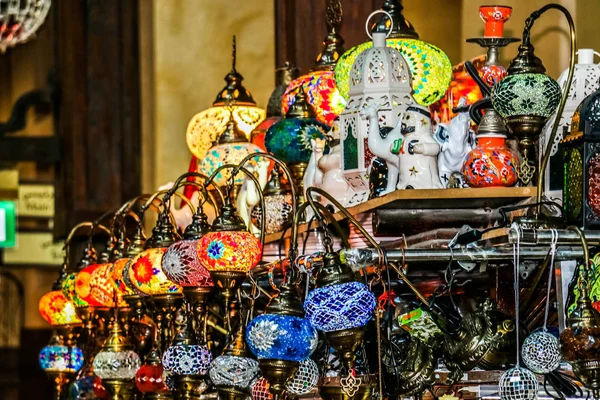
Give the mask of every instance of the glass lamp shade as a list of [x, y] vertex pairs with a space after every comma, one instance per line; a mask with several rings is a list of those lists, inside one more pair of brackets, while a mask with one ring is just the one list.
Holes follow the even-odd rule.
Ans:
[[93, 360], [94, 373], [101, 379], [115, 379], [132, 380], [140, 366], [140, 358], [134, 351], [128, 350], [123, 351], [100, 351]]
[[[201, 160], [199, 172], [207, 176], [211, 176], [215, 170], [223, 165], [228, 164], [237, 165], [247, 156], [253, 153], [258, 153], [263, 151], [261, 148], [251, 143], [242, 143], [229, 143], [219, 144], [210, 148]], [[222, 186], [226, 185], [231, 175], [231, 169], [223, 169], [216, 176], [214, 182], [218, 185]], [[234, 184], [241, 185], [246, 177], [241, 171], [234, 179]], [[246, 168], [254, 168], [257, 164], [256, 159], [252, 159], [245, 164]]]
[[548, 76], [543, 74], [531, 73], [521, 73], [507, 76], [494, 86], [492, 91], [491, 98], [494, 109], [504, 118], [527, 115], [548, 118], [554, 113], [558, 106], [561, 96], [561, 91], [560, 87], [556, 81]]
[[202, 265], [198, 257], [197, 248], [199, 240], [182, 240], [171, 245], [165, 253], [162, 259], [162, 269], [169, 280], [183, 287], [211, 287], [214, 285], [209, 273]]
[[200, 262], [208, 271], [230, 271], [247, 272], [256, 266], [262, 256], [262, 247], [259, 239], [249, 232], [245, 231], [219, 231], [217, 232], [210, 232], [201, 238], [198, 244], [197, 251]]
[[295, 102], [295, 94], [299, 88], [304, 88], [308, 101], [313, 107], [317, 115], [317, 119], [321, 122], [331, 126], [336, 117], [343, 111], [347, 101], [342, 97], [337, 88], [333, 71], [313, 71], [296, 79], [290, 83], [282, 99], [283, 114], [286, 114], [290, 107]]
[[308, 163], [312, 154], [312, 150], [311, 139], [324, 139], [329, 128], [326, 124], [322, 123], [315, 119], [309, 118], [284, 118], [269, 128], [265, 137], [265, 146], [268, 152], [272, 153], [275, 157], [289, 165], [304, 163]]
[[[293, 201], [291, 193], [282, 193], [280, 194], [264, 195], [265, 207], [267, 211], [265, 218], [266, 223], [265, 232], [268, 234], [279, 232], [283, 230], [287, 224], [291, 222], [293, 206]], [[252, 208], [251, 217], [251, 223], [260, 230], [261, 226], [262, 208], [259, 204]]]
[[369, 290], [367, 286], [359, 282], [346, 282], [348, 283], [336, 284], [315, 289], [309, 293], [304, 305], [306, 316], [313, 326], [322, 331], [328, 332], [361, 327], [367, 324], [370, 319], [376, 303], [374, 294]]
[[175, 345], [167, 348], [162, 360], [164, 368], [169, 374], [178, 376], [187, 375], [205, 375], [208, 371], [210, 365], [212, 361], [212, 355], [209, 349], [203, 345]]
[[98, 304], [102, 307], [114, 307], [114, 294], [117, 293], [117, 305], [120, 307], [125, 307], [126, 305], [122, 298], [121, 294], [115, 286], [113, 281], [111, 272], [114, 264], [102, 264], [92, 272], [90, 280], [90, 297], [94, 304]]
[[[452, 78], [452, 65], [444, 52], [435, 46], [417, 39], [386, 39], [386, 45], [399, 51], [409, 66], [414, 99], [423, 106], [429, 106], [444, 96]], [[373, 43], [369, 41], [352, 48], [342, 55], [336, 65], [335, 72], [336, 85], [341, 95], [347, 100], [349, 99], [350, 75], [353, 64], [360, 53], [372, 47]]]
[[88, 375], [84, 375], [79, 378], [71, 385], [70, 392], [70, 398], [80, 400], [90, 400], [94, 399], [105, 400], [109, 398], [107, 391], [103, 386], [100, 378], [92, 373]]
[[217, 386], [231, 386], [247, 390], [260, 374], [259, 366], [257, 361], [251, 358], [228, 355], [222, 355], [213, 360], [210, 366], [209, 375], [212, 382]]
[[268, 381], [263, 377], [261, 377], [256, 380], [252, 386], [251, 395], [252, 400], [269, 400], [273, 399], [273, 395], [270, 391], [270, 385]]
[[227, 122], [229, 121], [231, 113], [230, 109], [233, 109], [233, 118], [236, 122], [238, 127], [249, 137], [253, 129], [256, 128], [265, 117], [266, 112], [258, 107], [247, 105], [234, 105], [230, 107], [221, 106], [213, 107], [196, 114], [190, 121], [187, 128], [186, 139], [188, 147], [193, 155], [202, 160], [208, 151], [213, 145], [221, 133], [225, 130]]
[[309, 357], [316, 348], [317, 344], [318, 336], [316, 329], [305, 319], [294, 316], [270, 314], [263, 314], [252, 320], [248, 325], [246, 332], [246, 340], [249, 347], [253, 354], [259, 359], [277, 359], [291, 361], [301, 361]]
[[126, 283], [124, 274], [126, 270], [127, 265], [130, 264], [131, 260], [130, 258], [121, 258], [113, 263], [110, 272], [110, 274], [113, 284], [117, 291], [118, 296], [121, 298], [123, 296], [136, 294]]
[[74, 272], [67, 275], [62, 284], [62, 291], [66, 299], [70, 300], [76, 308], [80, 308], [87, 307], [89, 304], [80, 297], [75, 290], [77, 273]]
[[102, 304], [94, 300], [91, 295], [91, 278], [94, 271], [102, 265], [100, 264], [93, 264], [86, 267], [77, 273], [75, 277], [75, 286], [74, 288], [75, 292], [80, 299], [87, 303], [87, 305], [94, 307], [101, 307]]
[[79, 371], [83, 365], [84, 359], [83, 352], [77, 347], [70, 347], [62, 345], [48, 345], [42, 349], [39, 355], [39, 363], [42, 369], [47, 372], [71, 372], [75, 373]]
[[81, 324], [82, 322], [78, 317], [75, 311], [75, 307], [73, 303], [65, 297], [64, 293], [60, 290], [56, 290], [47, 293], [43, 295], [38, 304], [40, 313], [43, 319], [51, 325], [54, 326]]
[[301, 362], [299, 368], [292, 377], [286, 384], [286, 388], [292, 395], [303, 395], [308, 393], [316, 387], [319, 379], [319, 370], [317, 364], [310, 358], [308, 358]]
[[135, 375], [135, 383], [138, 390], [142, 393], [153, 393], [162, 392], [168, 390], [165, 381], [165, 371], [162, 364], [148, 365], [144, 364], [139, 368]]
[[163, 256], [166, 252], [168, 248], [151, 248], [143, 251], [134, 258], [129, 269], [129, 279], [136, 289], [147, 295], [156, 295], [174, 293], [181, 293], [183, 288], [169, 280], [162, 270], [161, 265]]
[[277, 116], [273, 117], [269, 117], [262, 121], [251, 133], [250, 142], [256, 145], [265, 151], [266, 151], [265, 143], [265, 139], [266, 133], [270, 127], [282, 119], [281, 117]]

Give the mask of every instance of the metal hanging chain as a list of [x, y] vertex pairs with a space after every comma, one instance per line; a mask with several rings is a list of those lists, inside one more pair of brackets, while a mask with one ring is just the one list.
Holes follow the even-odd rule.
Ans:
[[552, 237], [552, 241], [550, 247], [550, 254], [551, 258], [549, 266], [547, 285], [547, 296], [546, 300], [544, 322], [543, 327], [543, 331], [547, 333], [547, 323], [549, 315], [550, 301], [550, 297], [552, 284], [552, 280], [554, 269], [554, 261], [558, 239], [558, 232], [556, 229], [552, 229], [551, 232]]
[[517, 234], [517, 241], [513, 245], [513, 253], [514, 275], [515, 306], [516, 346], [516, 368], [520, 368], [520, 340], [519, 336], [520, 326], [520, 320], [519, 316], [520, 312], [519, 307], [519, 279], [520, 237], [520, 231], [519, 226], [514, 222], [511, 229], [515, 230]]

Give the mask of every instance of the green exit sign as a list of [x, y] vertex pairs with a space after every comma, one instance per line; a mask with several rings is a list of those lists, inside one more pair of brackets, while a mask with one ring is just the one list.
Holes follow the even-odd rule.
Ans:
[[11, 201], [0, 201], [0, 248], [10, 248], [16, 246], [16, 220], [15, 203]]

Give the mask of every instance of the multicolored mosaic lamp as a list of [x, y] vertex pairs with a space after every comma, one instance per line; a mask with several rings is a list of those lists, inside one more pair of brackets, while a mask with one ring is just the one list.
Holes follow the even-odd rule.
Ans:
[[339, 254], [327, 252], [323, 260], [323, 265], [317, 273], [316, 288], [309, 293], [304, 304], [307, 318], [315, 328], [325, 332], [328, 343], [335, 349], [348, 373], [348, 378], [342, 381], [342, 388], [347, 395], [353, 396], [360, 386], [362, 380], [354, 376], [354, 364], [356, 357], [356, 350], [364, 338], [366, 324], [371, 318], [376, 305], [375, 296], [366, 285], [356, 281], [354, 273], [347, 264], [341, 261]]
[[344, 41], [340, 34], [342, 19], [342, 6], [340, 0], [327, 0], [326, 15], [328, 34], [323, 43], [323, 50], [318, 56], [311, 72], [291, 81], [281, 101], [284, 115], [295, 101], [295, 95], [300, 88], [305, 91], [309, 102], [314, 108], [316, 112], [316, 117], [319, 121], [331, 126], [336, 117], [342, 112], [345, 106], [345, 100], [337, 89], [333, 70], [339, 58], [344, 52]]
[[44, 294], [40, 300], [38, 306], [39, 311], [43, 319], [51, 325], [54, 326], [72, 326], [79, 325], [82, 323], [81, 319], [77, 316], [74, 304], [64, 296], [63, 290], [57, 289]]
[[[230, 118], [220, 136], [217, 144], [210, 148], [200, 163], [199, 172], [207, 176], [211, 176], [218, 168], [224, 165], [229, 164], [237, 165], [246, 157], [253, 153], [258, 153], [263, 152], [261, 148], [251, 143], [243, 132], [239, 129], [236, 121], [232, 118]], [[230, 169], [222, 169], [215, 177], [214, 182], [220, 186], [226, 186], [231, 175]], [[234, 185], [240, 185], [243, 183], [245, 176], [243, 173], [238, 173], [234, 179]], [[246, 166], [251, 167], [256, 166], [256, 159], [251, 159]]]
[[84, 362], [84, 356], [82, 350], [75, 346], [66, 346], [59, 335], [55, 334], [51, 340], [51, 343], [43, 348], [39, 355], [39, 362], [40, 366], [44, 371], [48, 377], [53, 382], [55, 395], [58, 399], [63, 398], [65, 390], [82, 367]]
[[[412, 80], [413, 96], [418, 103], [424, 106], [429, 106], [444, 96], [452, 78], [452, 65], [444, 52], [435, 46], [420, 40], [413, 26], [402, 14], [403, 6], [400, 0], [386, 0], [381, 9], [391, 14], [391, 21], [386, 15], [374, 26], [375, 32], [391, 32], [387, 40], [387, 46], [392, 47], [399, 51], [408, 64]], [[348, 101], [350, 95], [351, 69], [358, 55], [372, 47], [372, 42], [367, 42], [352, 48], [342, 55], [335, 68], [335, 78], [337, 87], [341, 95]]]
[[164, 398], [166, 399], [170, 396], [169, 390], [165, 382], [165, 372], [158, 349], [154, 348], [148, 355], [144, 363], [137, 371], [135, 375], [135, 384], [138, 391], [147, 397], [151, 397], [156, 400]]
[[316, 113], [314, 109], [307, 101], [306, 93], [302, 90], [298, 90], [295, 96], [295, 101], [286, 114], [286, 117], [269, 128], [265, 137], [265, 146], [267, 150], [277, 158], [282, 161], [289, 167], [293, 177], [294, 182], [299, 189], [298, 193], [303, 194], [303, 177], [312, 153], [312, 147], [311, 140], [316, 139], [325, 139], [326, 134], [329, 130], [329, 126], [316, 120]]
[[266, 310], [265, 314], [258, 316], [249, 323], [246, 329], [246, 339], [249, 349], [259, 360], [259, 364], [262, 374], [270, 383], [270, 390], [276, 400], [282, 397], [286, 389], [285, 385], [299, 368], [300, 362], [308, 358], [316, 348], [318, 337], [317, 331], [304, 316], [301, 302], [294, 288], [286, 284], [282, 286], [278, 295], [272, 299]]
[[224, 78], [227, 84], [219, 93], [212, 107], [197, 114], [191, 119], [187, 127], [186, 140], [191, 153], [200, 160], [204, 159], [208, 151], [217, 140], [220, 134], [224, 131], [229, 120], [233, 119], [249, 140], [251, 131], [265, 118], [265, 111], [257, 107], [252, 95], [242, 84], [243, 77], [236, 69], [236, 41], [234, 35], [233, 42], [232, 71]]

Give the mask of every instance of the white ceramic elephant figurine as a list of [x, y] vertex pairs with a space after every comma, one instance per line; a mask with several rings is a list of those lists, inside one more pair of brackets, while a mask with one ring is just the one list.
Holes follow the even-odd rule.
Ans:
[[260, 185], [260, 189], [257, 189], [253, 180], [247, 177], [244, 181], [236, 199], [236, 207], [239, 214], [246, 223], [253, 234], [260, 234], [260, 229], [251, 223], [251, 214], [253, 209], [260, 201], [258, 190], [262, 191], [265, 187], [268, 180], [268, 169], [270, 164], [270, 160], [258, 160], [256, 166], [247, 167], [248, 171], [257, 175], [257, 178]]
[[[441, 149], [438, 158], [438, 165], [440, 179], [445, 188], [449, 186], [452, 176], [461, 176], [461, 172], [464, 161], [469, 152], [473, 149], [470, 140], [470, 118], [468, 112], [463, 112], [454, 117], [449, 124], [439, 124], [438, 128], [444, 132], [444, 139], [441, 143]], [[459, 103], [459, 107], [463, 107], [467, 100], [463, 98]], [[463, 186], [459, 181], [458, 186]]]

